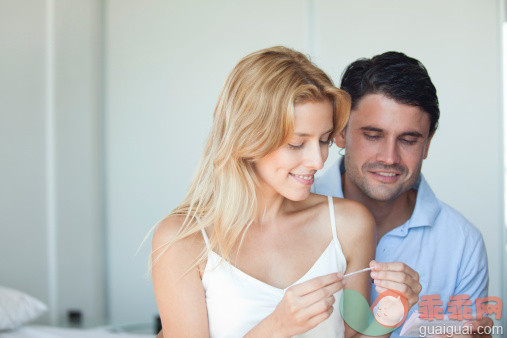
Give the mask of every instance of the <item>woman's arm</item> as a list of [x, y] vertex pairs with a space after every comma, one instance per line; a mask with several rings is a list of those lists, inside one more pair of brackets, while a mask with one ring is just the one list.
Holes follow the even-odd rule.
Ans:
[[[363, 206], [356, 202], [340, 199], [335, 199], [335, 211], [338, 237], [344, 254], [347, 261], [347, 267], [345, 274], [357, 271], [369, 267], [370, 261], [374, 259], [376, 243], [376, 231], [374, 219], [370, 212]], [[363, 296], [369, 304], [370, 299], [371, 285], [371, 280], [369, 272], [363, 272], [345, 279], [345, 289], [355, 290]], [[363, 336], [359, 334], [345, 323], [345, 337], [360, 337]], [[367, 320], [368, 313], [365, 312], [365, 320]]]
[[159, 223], [153, 235], [152, 248], [152, 261], [157, 260], [153, 266], [152, 273], [153, 286], [161, 320], [163, 336], [168, 337], [208, 337], [209, 333], [205, 295], [199, 272], [197, 266], [189, 270], [204, 247], [204, 241], [198, 238], [199, 233], [194, 237], [185, 238], [171, 245], [166, 252], [159, 256], [161, 250], [157, 250], [173, 238], [183, 222], [184, 217], [170, 216]]

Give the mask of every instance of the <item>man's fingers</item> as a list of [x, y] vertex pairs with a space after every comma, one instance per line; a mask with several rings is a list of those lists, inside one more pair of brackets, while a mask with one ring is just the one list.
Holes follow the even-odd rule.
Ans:
[[478, 327], [493, 327], [494, 323], [492, 319], [489, 317], [484, 317], [479, 320], [476, 320], [465, 323], [463, 326], [468, 326], [466, 325], [472, 326], [474, 332], [476, 332]]
[[[487, 317], [483, 317], [482, 319], [478, 320], [470, 321], [463, 324], [463, 328], [467, 326], [471, 328], [471, 331], [475, 334], [474, 337], [491, 337], [491, 335], [487, 335], [483, 332], [487, 332], [489, 331], [484, 328], [488, 327], [492, 328], [494, 324], [493, 320], [491, 318]], [[479, 334], [479, 328], [481, 328], [480, 336]]]

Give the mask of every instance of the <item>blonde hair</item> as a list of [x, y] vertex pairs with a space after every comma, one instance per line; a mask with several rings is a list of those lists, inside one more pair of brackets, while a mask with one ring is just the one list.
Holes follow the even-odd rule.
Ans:
[[[350, 108], [350, 99], [347, 93], [335, 87], [329, 77], [301, 53], [285, 47], [278, 46], [257, 51], [246, 56], [238, 63], [229, 75], [221, 91], [214, 113], [213, 124], [197, 171], [192, 181], [188, 193], [180, 204], [169, 215], [184, 215], [185, 219], [175, 237], [160, 248], [152, 248], [153, 265], [171, 244], [204, 229], [212, 229], [210, 236], [210, 250], [220, 253], [224, 260], [230, 261], [232, 251], [235, 247], [239, 250], [245, 234], [253, 222], [257, 208], [257, 192], [258, 182], [254, 168], [255, 161], [265, 156], [283, 145], [293, 133], [294, 121], [294, 106], [302, 102], [329, 100], [333, 106], [333, 129], [330, 138], [343, 129], [348, 120]], [[202, 261], [208, 252], [205, 248], [193, 266]]]

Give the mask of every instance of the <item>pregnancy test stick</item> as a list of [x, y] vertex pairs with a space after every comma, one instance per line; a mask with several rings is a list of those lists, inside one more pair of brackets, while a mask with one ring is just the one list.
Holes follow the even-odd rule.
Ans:
[[342, 278], [346, 278], [353, 275], [363, 272], [369, 271], [372, 269], [370, 268], [367, 268], [357, 271], [344, 275], [344, 277]]

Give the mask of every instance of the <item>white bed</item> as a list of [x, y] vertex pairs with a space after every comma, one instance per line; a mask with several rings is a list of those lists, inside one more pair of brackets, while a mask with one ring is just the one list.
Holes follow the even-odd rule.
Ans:
[[47, 310], [47, 306], [39, 300], [19, 290], [0, 286], [0, 338], [58, 338], [62, 337], [77, 338], [153, 338], [156, 334], [149, 334], [151, 328], [151, 324], [141, 324], [118, 326], [103, 326], [85, 329], [34, 325], [32, 321], [38, 317]]
[[14, 330], [0, 332], [0, 338], [58, 338], [62, 337], [67, 338], [132, 338], [152, 338], [156, 336], [151, 334], [146, 334], [123, 332], [115, 332], [116, 330], [106, 327], [87, 329], [59, 328], [57, 327], [28, 325]]

